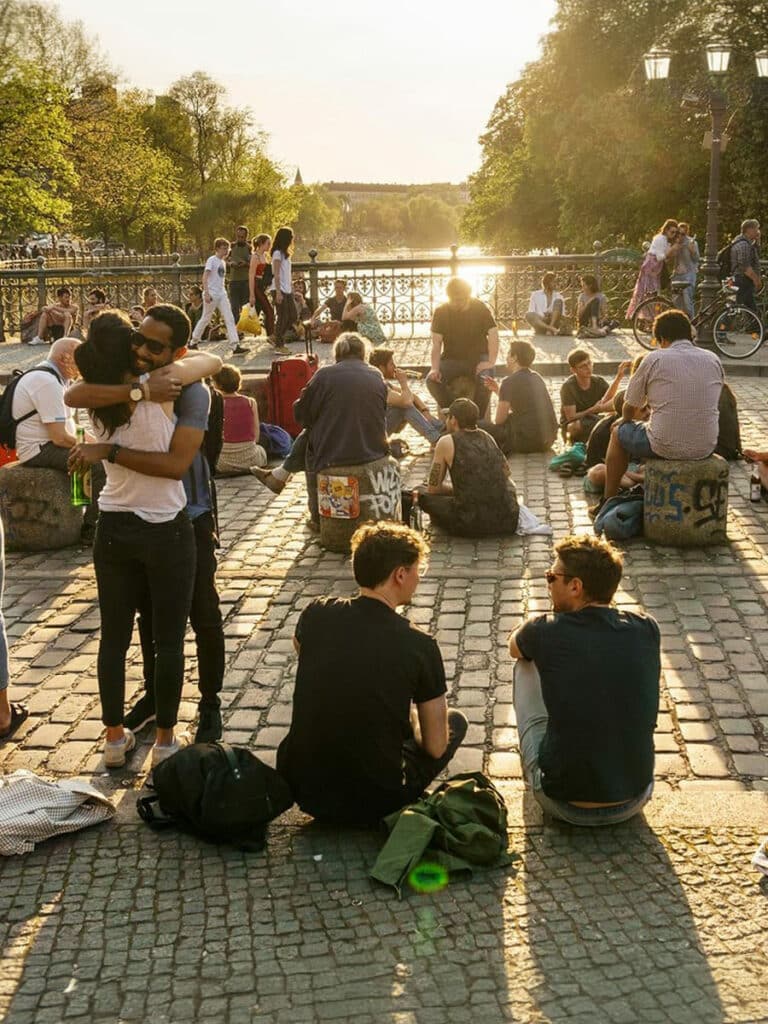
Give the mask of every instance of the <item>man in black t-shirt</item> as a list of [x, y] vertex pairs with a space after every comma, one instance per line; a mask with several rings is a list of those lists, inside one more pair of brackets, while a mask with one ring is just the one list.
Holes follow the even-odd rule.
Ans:
[[611, 412], [613, 408], [613, 399], [625, 374], [629, 371], [632, 362], [628, 360], [620, 363], [614, 381], [609, 385], [605, 379], [592, 373], [592, 359], [586, 350], [576, 349], [569, 353], [568, 362], [573, 374], [561, 386], [561, 426], [566, 429], [571, 441], [586, 441], [590, 433], [602, 413]]
[[484, 420], [479, 423], [480, 427], [491, 435], [505, 454], [516, 453], [545, 452], [552, 446], [557, 435], [558, 423], [553, 404], [545, 383], [539, 374], [531, 369], [536, 354], [534, 346], [526, 340], [515, 340], [510, 343], [507, 361], [508, 376], [500, 383], [493, 377], [484, 378], [485, 387], [498, 394], [495, 422]]
[[[448, 302], [438, 307], [434, 312], [431, 327], [432, 344], [430, 372], [427, 377], [427, 387], [441, 409], [448, 407], [457, 396], [471, 398], [480, 410], [481, 416], [485, 415], [490, 397], [481, 375], [493, 372], [498, 354], [498, 332], [494, 318], [487, 306], [471, 296], [471, 286], [462, 279], [452, 278], [446, 287]], [[461, 378], [467, 379], [471, 393], [458, 394], [450, 385]]]
[[587, 535], [566, 538], [555, 546], [556, 560], [546, 575], [554, 613], [527, 620], [510, 638], [509, 651], [516, 660], [513, 695], [524, 774], [536, 800], [547, 813], [573, 824], [596, 826], [628, 820], [646, 804], [653, 792], [654, 748], [653, 736], [658, 710], [660, 666], [660, 632], [654, 618], [610, 607], [623, 572], [621, 555], [607, 542]]
[[410, 603], [429, 549], [421, 535], [400, 524], [383, 522], [358, 528], [351, 542], [353, 571], [361, 593], [354, 599], [319, 599], [306, 606], [297, 623], [294, 644], [299, 655], [290, 730], [278, 749], [277, 768], [288, 781], [300, 809], [320, 820], [367, 825], [419, 798], [429, 783], [448, 764], [466, 734], [467, 720], [458, 710], [447, 710], [445, 672], [436, 641], [410, 624], [396, 609]]

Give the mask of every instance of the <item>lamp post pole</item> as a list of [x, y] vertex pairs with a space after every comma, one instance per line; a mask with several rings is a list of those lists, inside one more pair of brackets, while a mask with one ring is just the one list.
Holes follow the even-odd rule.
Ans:
[[[721, 286], [717, 259], [718, 243], [720, 167], [723, 128], [726, 110], [726, 98], [720, 90], [713, 90], [709, 96], [709, 107], [711, 118], [711, 142], [709, 187], [707, 205], [707, 217], [705, 259], [702, 268], [702, 280], [700, 284], [702, 307], [713, 301]], [[711, 325], [707, 324], [700, 328], [698, 341], [708, 346], [713, 344]]]

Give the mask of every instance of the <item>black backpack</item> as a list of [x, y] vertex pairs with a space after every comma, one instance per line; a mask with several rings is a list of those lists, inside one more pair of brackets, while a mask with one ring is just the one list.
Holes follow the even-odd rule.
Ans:
[[209, 464], [211, 476], [215, 474], [218, 461], [223, 445], [224, 413], [223, 396], [214, 386], [209, 387], [211, 399], [208, 420], [208, 426], [204, 436], [202, 447], [203, 453]]
[[740, 459], [742, 451], [739, 418], [736, 398], [732, 390], [727, 384], [723, 384], [719, 401], [719, 427], [717, 445], [714, 452], [729, 461]]
[[[290, 807], [294, 801], [288, 784], [279, 774], [244, 747], [234, 747], [219, 741], [185, 747], [158, 765], [153, 772], [155, 795], [137, 799], [137, 810], [142, 819], [155, 829], [176, 827], [214, 843], [225, 843], [251, 850], [262, 850], [265, 844], [267, 824]], [[157, 814], [154, 804], [159, 804], [161, 815]]]
[[719, 279], [722, 281], [731, 276], [731, 254], [732, 242], [730, 242], [717, 252], [718, 273]]
[[12, 416], [13, 396], [20, 380], [29, 373], [38, 372], [44, 372], [54, 375], [58, 380], [59, 374], [51, 367], [37, 366], [24, 371], [17, 369], [13, 370], [9, 381], [0, 397], [0, 443], [10, 449], [16, 449], [16, 431], [19, 423], [23, 422], [36, 414], [35, 409], [17, 419]]

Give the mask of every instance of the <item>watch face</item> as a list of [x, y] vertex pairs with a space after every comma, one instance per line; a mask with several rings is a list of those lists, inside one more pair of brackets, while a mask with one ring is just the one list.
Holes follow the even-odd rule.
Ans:
[[129, 395], [132, 401], [138, 401], [142, 400], [143, 396], [143, 391], [139, 386], [135, 386], [131, 388]]

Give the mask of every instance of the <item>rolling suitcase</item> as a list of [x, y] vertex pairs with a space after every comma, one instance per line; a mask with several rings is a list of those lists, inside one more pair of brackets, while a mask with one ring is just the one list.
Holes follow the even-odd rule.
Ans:
[[306, 347], [306, 354], [273, 361], [268, 380], [268, 392], [269, 420], [286, 430], [294, 439], [302, 428], [296, 421], [293, 414], [293, 404], [298, 398], [302, 390], [317, 370], [318, 360], [313, 351], [312, 341], [308, 330], [305, 337]]

